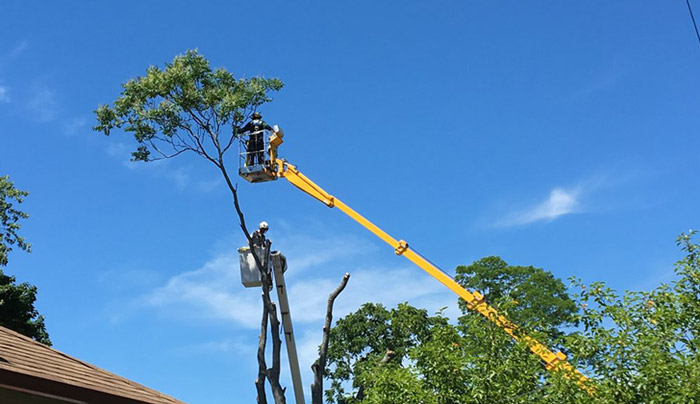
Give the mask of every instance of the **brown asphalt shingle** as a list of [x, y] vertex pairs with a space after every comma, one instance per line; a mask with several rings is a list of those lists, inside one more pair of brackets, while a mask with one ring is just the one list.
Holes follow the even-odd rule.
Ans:
[[118, 397], [125, 398], [124, 402], [135, 402], [153, 404], [185, 404], [180, 401], [156, 391], [72, 357], [6, 328], [0, 326], [0, 384], [9, 384], [3, 381], [3, 375], [12, 376], [29, 377], [48, 381], [55, 386], [59, 383], [68, 387], [77, 387], [81, 391], [90, 390], [112, 396], [116, 396], [114, 402], [119, 401]]

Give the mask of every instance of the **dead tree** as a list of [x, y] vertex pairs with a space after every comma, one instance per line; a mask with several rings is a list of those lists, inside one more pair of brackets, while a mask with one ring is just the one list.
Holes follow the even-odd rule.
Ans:
[[333, 306], [336, 298], [344, 289], [349, 279], [350, 274], [346, 273], [338, 287], [329, 295], [327, 306], [323, 332], [322, 342], [319, 348], [319, 357], [311, 367], [314, 375], [314, 381], [311, 387], [312, 397], [312, 404], [323, 404], [323, 379], [325, 371], [327, 359], [327, 351], [329, 343], [332, 320], [332, 316]]

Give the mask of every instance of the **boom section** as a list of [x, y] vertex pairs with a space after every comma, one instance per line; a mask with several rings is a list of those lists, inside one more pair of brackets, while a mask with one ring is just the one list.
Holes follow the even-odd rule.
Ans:
[[357, 212], [327, 192], [303, 174], [293, 165], [281, 159], [276, 159], [277, 175], [286, 179], [293, 185], [322, 203], [331, 208], [336, 207], [392, 247], [396, 255], [402, 255], [447, 287], [465, 301], [468, 308], [480, 314], [503, 330], [510, 336], [516, 340], [525, 342], [529, 349], [543, 361], [547, 370], [562, 370], [567, 377], [576, 379], [580, 386], [592, 394], [594, 389], [585, 376], [571, 365], [566, 359], [566, 355], [560, 352], [554, 352], [534, 338], [523, 333], [519, 328], [486, 302], [483, 295], [477, 291], [471, 291], [467, 290], [457, 283], [454, 279], [410, 247], [404, 240], [397, 240]]

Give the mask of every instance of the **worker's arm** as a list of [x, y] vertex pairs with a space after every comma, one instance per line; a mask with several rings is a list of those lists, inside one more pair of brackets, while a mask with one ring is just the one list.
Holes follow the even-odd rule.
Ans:
[[242, 135], [253, 130], [251, 121], [249, 122], [244, 125], [244, 126], [239, 128], [234, 126], [234, 130], [237, 134]]

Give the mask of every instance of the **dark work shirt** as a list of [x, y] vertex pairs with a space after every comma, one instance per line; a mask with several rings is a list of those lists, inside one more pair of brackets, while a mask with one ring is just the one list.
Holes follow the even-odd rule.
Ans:
[[254, 246], [259, 246], [264, 247], [265, 245], [266, 240], [265, 236], [260, 230], [256, 230], [251, 234], [251, 238]]
[[258, 132], [264, 130], [272, 130], [272, 129], [267, 123], [262, 120], [251, 120], [244, 126], [240, 129], [241, 133], [249, 132], [250, 133]]

